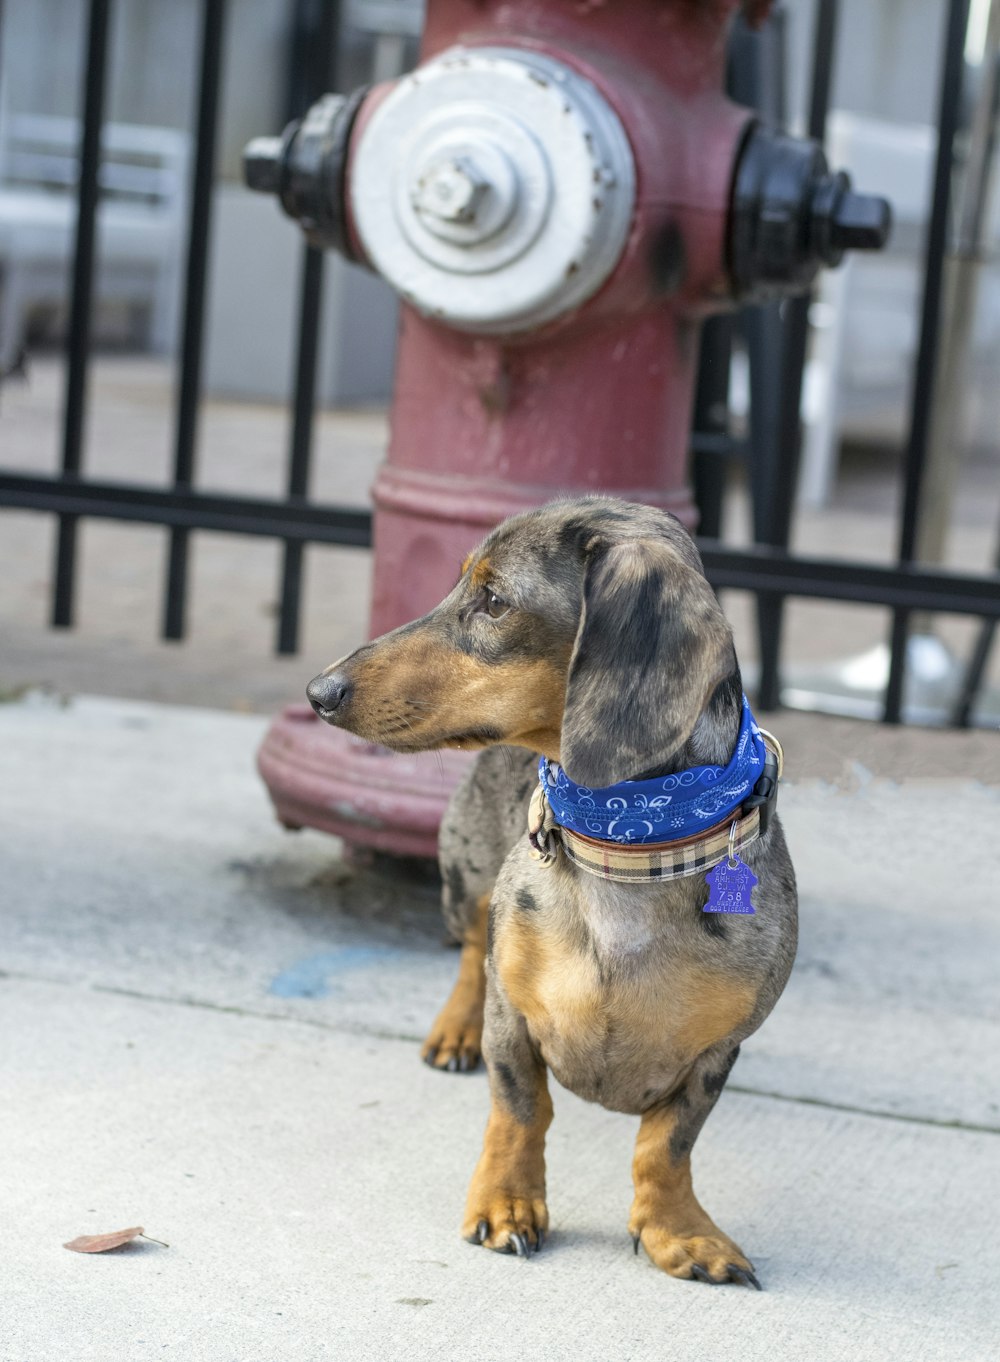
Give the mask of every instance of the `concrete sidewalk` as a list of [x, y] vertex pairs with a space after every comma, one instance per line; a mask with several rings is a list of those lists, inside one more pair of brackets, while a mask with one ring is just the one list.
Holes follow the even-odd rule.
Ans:
[[[699, 1190], [709, 1209], [754, 1258], [766, 1292], [674, 1282], [633, 1256], [626, 1232], [634, 1122], [558, 1092], [550, 1148], [551, 1243], [528, 1263], [465, 1246], [456, 1230], [485, 1119], [485, 1078], [436, 1075], [418, 1062], [415, 1045], [449, 987], [456, 955], [441, 948], [434, 885], [345, 867], [332, 839], [278, 828], [252, 764], [265, 721], [252, 716], [83, 698], [65, 705], [30, 699], [0, 707], [0, 1285], [0, 1359], [7, 1362], [78, 1362], [174, 1357], [189, 1362], [352, 1362], [356, 1359], [559, 1359], [593, 1362], [994, 1362], [1000, 1352], [1000, 1065], [999, 788], [951, 777], [891, 784], [857, 767], [848, 782], [791, 781], [781, 806], [801, 885], [803, 926], [797, 970], [775, 1014], [749, 1043], [698, 1145]], [[169, 1248], [146, 1242], [93, 1258], [64, 1251], [65, 1239], [139, 1224]]]

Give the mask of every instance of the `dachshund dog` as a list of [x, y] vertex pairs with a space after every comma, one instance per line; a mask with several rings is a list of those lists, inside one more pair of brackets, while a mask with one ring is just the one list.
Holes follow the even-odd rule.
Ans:
[[[646, 506], [591, 497], [555, 502], [502, 522], [466, 560], [456, 587], [431, 613], [358, 649], [311, 681], [307, 693], [320, 718], [394, 750], [484, 749], [452, 800], [440, 833], [444, 908], [447, 925], [463, 944], [458, 984], [428, 1037], [423, 1056], [438, 1068], [464, 1070], [477, 1063], [481, 1033], [492, 1101], [482, 1153], [469, 1190], [463, 1233], [471, 1242], [524, 1255], [541, 1247], [549, 1222], [545, 1198], [544, 1138], [553, 1113], [546, 1073], [583, 1098], [641, 1118], [634, 1157], [630, 1233], [659, 1267], [676, 1278], [759, 1285], [750, 1260], [704, 1211], [692, 1189], [690, 1152], [746, 1037], [760, 1026], [784, 988], [796, 949], [795, 877], [779, 822], [771, 817], [735, 858], [731, 831], [728, 863], [749, 867], [757, 882], [752, 905], [733, 912], [704, 911], [710, 900], [704, 869], [664, 879], [593, 874], [570, 855], [566, 831], [528, 836], [529, 797], [539, 788], [539, 755], [589, 797], [619, 782], [686, 780], [691, 768], [715, 770], [732, 762], [748, 715], [731, 633], [690, 538], [676, 518]], [[607, 847], [583, 837], [574, 844], [605, 862]]]

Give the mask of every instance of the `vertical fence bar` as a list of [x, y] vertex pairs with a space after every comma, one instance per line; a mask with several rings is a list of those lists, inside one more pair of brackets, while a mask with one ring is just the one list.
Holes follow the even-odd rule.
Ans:
[[[790, 299], [783, 304], [780, 346], [780, 375], [775, 417], [777, 427], [776, 456], [768, 482], [767, 497], [758, 498], [759, 542], [788, 549], [797, 487], [801, 442], [801, 397], [812, 292]], [[837, 0], [821, 0], [816, 13], [808, 124], [808, 135], [820, 143], [824, 142], [832, 81], [839, 4]], [[760, 593], [757, 603], [760, 656], [759, 703], [762, 709], [774, 709], [780, 702], [780, 657], [784, 617], [785, 597], [772, 593]]]
[[[953, 725], [960, 728], [967, 728], [971, 722], [972, 710], [986, 671], [996, 634], [997, 624], [996, 620], [984, 620], [981, 625], [977, 640], [965, 674], [959, 696], [955, 704], [952, 720]], [[994, 570], [1000, 574], [1000, 546], [994, 560]]]
[[834, 50], [836, 45], [839, 10], [839, 0], [821, 0], [817, 11], [808, 123], [808, 135], [821, 143], [825, 141], [827, 118], [832, 87]]
[[[62, 474], [65, 480], [77, 478], [82, 464], [90, 338], [101, 148], [101, 130], [105, 97], [110, 9], [110, 0], [92, 0], [89, 10], [79, 170], [78, 205], [67, 343], [67, 371], [63, 413]], [[51, 619], [53, 627], [70, 627], [72, 623], [78, 516], [65, 514], [59, 517]]]
[[[937, 158], [934, 172], [932, 209], [925, 253], [925, 269], [919, 346], [914, 374], [910, 427], [906, 453], [904, 496], [899, 539], [898, 563], [903, 566], [914, 562], [929, 441], [939, 346], [943, 292], [943, 278], [948, 236], [954, 138], [958, 129], [963, 82], [965, 41], [971, 0], [950, 0], [946, 22], [946, 33], [939, 102]], [[896, 609], [893, 614], [889, 676], [886, 690], [883, 718], [885, 723], [898, 724], [901, 718], [910, 612]]]
[[[187, 250], [180, 376], [177, 399], [174, 454], [174, 486], [179, 490], [190, 489], [194, 478], [198, 408], [200, 399], [207, 260], [217, 139], [221, 60], [227, 0], [204, 0], [196, 121], [196, 150], [192, 181], [192, 197]], [[189, 530], [173, 529], [170, 534], [163, 632], [165, 639], [177, 640], [183, 637], [187, 593]]]
[[[703, 537], [721, 538], [724, 495], [729, 459], [725, 446], [729, 443], [729, 410], [728, 403], [734, 318], [728, 314], [707, 318], [702, 327], [692, 426], [695, 439], [695, 450], [691, 471], [694, 496], [699, 515], [698, 533]], [[700, 434], [718, 442], [718, 448], [699, 448], [697, 438]]]
[[[945, 390], [931, 438], [931, 455], [939, 426], [947, 448], [952, 442], [961, 405], [976, 298], [987, 247], [985, 240], [997, 141], [997, 96], [1000, 85], [1000, 0], [989, 0], [959, 207], [952, 278], [947, 281], [945, 358], [938, 386]], [[967, 728], [988, 663], [996, 631], [996, 620], [984, 620], [953, 709], [952, 724]], [[992, 567], [1000, 573], [1000, 536]], [[925, 526], [921, 524], [920, 541], [926, 539]], [[946, 391], [949, 380], [956, 391]]]
[[[726, 480], [731, 459], [739, 450], [730, 433], [729, 394], [732, 352], [736, 322], [732, 313], [708, 317], [702, 327], [693, 417], [691, 478], [699, 519], [698, 533], [707, 538], [721, 538]], [[725, 91], [736, 103], [757, 109], [764, 121], [777, 125], [784, 123], [786, 108], [785, 69], [785, 14], [779, 6], [761, 31], [754, 30], [741, 15], [735, 22], [730, 37]], [[751, 405], [751, 435], [745, 446], [751, 451], [773, 448], [774, 440], [762, 438], [769, 406], [774, 406], [760, 379], [771, 371], [767, 364], [754, 363], [751, 367], [751, 384], [754, 389]], [[774, 306], [746, 309], [742, 319], [744, 333], [756, 343], [768, 321], [773, 322], [776, 315]], [[759, 478], [750, 478], [751, 488], [756, 498], [759, 488]], [[754, 525], [759, 523], [755, 502]]]
[[[290, 501], [301, 501], [307, 498], [312, 456], [316, 381], [324, 274], [324, 252], [308, 245], [303, 247], [292, 425], [287, 467], [287, 496]], [[292, 52], [315, 54], [302, 72], [293, 70], [290, 88], [293, 111], [298, 117], [334, 83], [340, 22], [340, 3], [310, 3], [303, 12], [300, 0], [297, 30]], [[298, 650], [301, 608], [301, 590], [305, 545], [300, 541], [284, 541], [276, 648], [279, 654], [292, 654]]]
[[[322, 251], [308, 245], [303, 251], [301, 281], [299, 324], [292, 431], [288, 465], [287, 490], [289, 500], [303, 500], [307, 497], [312, 448], [312, 439], [315, 408], [315, 383], [319, 349], [319, 324], [321, 316], [324, 264]], [[276, 647], [280, 654], [294, 654], [298, 647], [304, 543], [286, 540], [284, 544], [280, 594], [280, 606]]]

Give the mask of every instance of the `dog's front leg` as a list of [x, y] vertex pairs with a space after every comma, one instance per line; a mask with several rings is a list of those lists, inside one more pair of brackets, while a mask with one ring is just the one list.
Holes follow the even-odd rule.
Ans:
[[643, 1115], [633, 1161], [634, 1198], [629, 1225], [637, 1253], [640, 1242], [655, 1264], [672, 1276], [716, 1283], [732, 1281], [760, 1287], [751, 1264], [738, 1245], [717, 1227], [695, 1196], [691, 1178], [690, 1153], [698, 1133], [716, 1101], [739, 1051], [737, 1045], [705, 1052], [694, 1065], [683, 1086], [668, 1099]]
[[484, 1039], [484, 1050], [490, 1078], [491, 1106], [482, 1153], [470, 1185], [462, 1231], [464, 1238], [492, 1249], [524, 1255], [541, 1247], [548, 1224], [545, 1190], [544, 1139], [552, 1117], [552, 1103], [547, 1087], [547, 1068], [530, 1041], [524, 1019], [512, 1008], [492, 974], [488, 979]]
[[484, 967], [489, 906], [489, 894], [483, 894], [479, 900], [474, 920], [465, 927], [457, 979], [451, 994], [435, 1021], [422, 1047], [421, 1056], [426, 1063], [440, 1070], [467, 1072], [477, 1068], [480, 1057], [485, 989], [486, 985]]

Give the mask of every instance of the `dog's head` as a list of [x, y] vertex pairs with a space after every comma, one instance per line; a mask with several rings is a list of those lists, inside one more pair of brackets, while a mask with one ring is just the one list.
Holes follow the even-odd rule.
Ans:
[[431, 613], [366, 645], [330, 667], [310, 683], [307, 694], [320, 717], [370, 740], [403, 752], [445, 747], [475, 748], [500, 743], [524, 746], [560, 761], [575, 782], [596, 788], [686, 763], [679, 760], [709, 702], [739, 706], [740, 683], [730, 628], [703, 574], [698, 550], [676, 518], [646, 506], [593, 497], [555, 502], [502, 522], [466, 560], [455, 588]]

